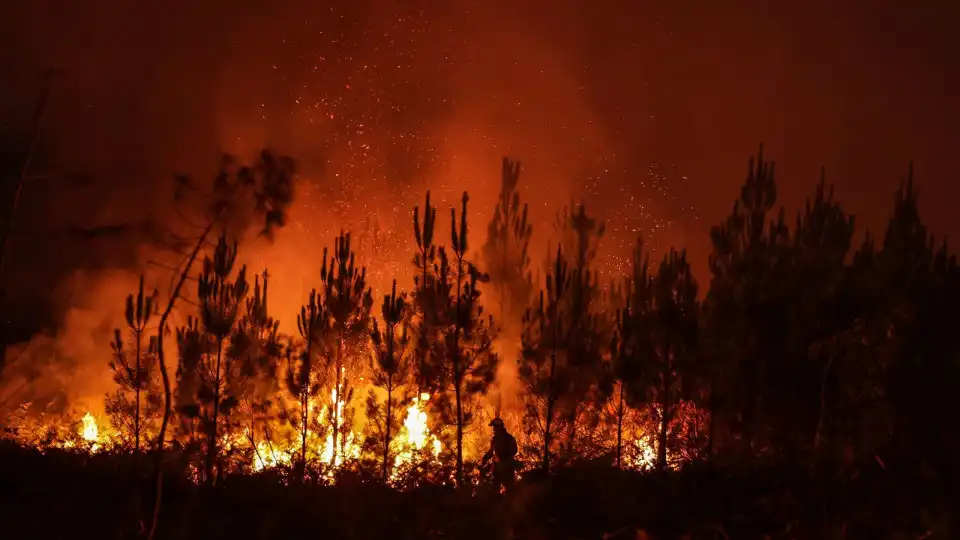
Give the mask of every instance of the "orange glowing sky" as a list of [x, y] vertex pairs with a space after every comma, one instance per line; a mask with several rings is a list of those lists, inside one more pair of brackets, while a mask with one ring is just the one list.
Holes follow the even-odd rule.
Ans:
[[[169, 179], [176, 171], [209, 178], [221, 149], [247, 158], [264, 145], [299, 159], [304, 177], [289, 227], [272, 247], [260, 242], [242, 248], [254, 271], [270, 267], [276, 315], [288, 320], [317, 275], [322, 250], [341, 226], [355, 228], [371, 214], [399, 235], [391, 265], [405, 265], [410, 256], [410, 209], [432, 188], [440, 209], [439, 240], [446, 241], [450, 206], [464, 189], [471, 193], [472, 246], [480, 247], [498, 181], [501, 156], [523, 159], [522, 193], [533, 209], [535, 255], [545, 250], [552, 216], [572, 197], [582, 198], [612, 228], [605, 252], [623, 256], [638, 230], [654, 236], [656, 246], [687, 246], [705, 288], [709, 228], [730, 211], [749, 158], [762, 140], [778, 163], [781, 199], [793, 209], [811, 190], [824, 164], [840, 198], [861, 224], [877, 229], [888, 212], [891, 193], [911, 158], [915, 160], [925, 215], [935, 232], [960, 233], [944, 200], [955, 199], [958, 168], [950, 153], [958, 144], [959, 71], [945, 68], [960, 50], [949, 21], [958, 19], [956, 2], [872, 2], [869, 12], [821, 0], [791, 7], [753, 2], [547, 2], [384, 0], [273, 3], [177, 0], [150, 5], [112, 0], [73, 3], [39, 0], [16, 3], [0, 25], [1, 67], [11, 81], [1, 111], [6, 140], [19, 144], [27, 132], [40, 69], [56, 64], [65, 71], [54, 90], [36, 174], [89, 173], [92, 183], [65, 186], [56, 179], [32, 182], [25, 193], [7, 276], [15, 302], [49, 298], [61, 322], [85, 317], [80, 336], [111, 328], [110, 312], [132, 287], [117, 275], [133, 276], [160, 255], [138, 242], [121, 239], [78, 240], [69, 227], [121, 223], [150, 216], [162, 226], [181, 222], [169, 203]], [[169, 276], [157, 271], [152, 281], [164, 288]]]

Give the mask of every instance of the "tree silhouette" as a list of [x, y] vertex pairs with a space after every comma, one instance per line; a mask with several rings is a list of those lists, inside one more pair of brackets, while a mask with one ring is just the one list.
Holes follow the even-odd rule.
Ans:
[[[828, 394], [836, 394], [836, 389], [829, 388], [838, 354], [837, 337], [852, 325], [854, 313], [845, 308], [842, 286], [846, 275], [845, 261], [850, 248], [854, 231], [854, 218], [845, 214], [839, 204], [834, 201], [832, 185], [827, 191], [823, 171], [812, 201], [808, 199], [803, 212], [798, 216], [793, 237], [792, 283], [795, 288], [793, 294], [793, 321], [798, 327], [795, 331], [800, 343], [791, 365], [779, 371], [781, 377], [776, 386], [779, 399], [785, 401], [784, 411], [791, 411], [802, 416], [789, 425], [807, 426], [804, 436], [811, 436], [813, 452], [819, 451], [828, 405]], [[785, 413], [780, 419], [790, 420]]]
[[528, 206], [525, 202], [522, 206], [517, 188], [520, 172], [520, 163], [504, 157], [502, 165], [501, 189], [493, 217], [488, 226], [487, 239], [482, 251], [486, 272], [490, 278], [490, 282], [499, 300], [499, 317], [503, 320], [513, 317], [516, 311], [524, 309], [529, 300], [532, 289], [532, 279], [529, 268], [530, 262], [528, 251], [530, 240], [532, 236], [532, 226], [528, 222]]
[[416, 368], [415, 374], [418, 396], [435, 386], [437, 376], [429, 371], [432, 342], [438, 337], [439, 312], [443, 299], [438, 299], [434, 294], [436, 288], [434, 282], [434, 266], [436, 262], [436, 247], [433, 240], [438, 209], [430, 203], [430, 192], [427, 191], [422, 219], [419, 206], [415, 206], [413, 212], [413, 223], [417, 250], [412, 261], [417, 271], [414, 277], [413, 305], [418, 321], [417, 331]]
[[479, 301], [481, 294], [477, 286], [488, 278], [466, 259], [468, 248], [467, 205], [469, 197], [464, 191], [460, 218], [458, 222], [455, 209], [451, 209], [451, 236], [452, 262], [443, 246], [438, 251], [439, 264], [435, 265], [433, 297], [442, 308], [438, 311], [443, 322], [440, 330], [441, 340], [430, 359], [432, 372], [437, 374], [440, 388], [446, 390], [438, 400], [432, 402], [456, 429], [456, 481], [458, 486], [463, 486], [463, 432], [476, 418], [481, 396], [485, 394], [494, 380], [498, 359], [491, 349], [493, 336], [492, 317], [483, 318], [483, 308]]
[[[120, 388], [115, 392], [106, 396], [105, 408], [115, 427], [124, 435], [129, 435], [133, 442], [134, 454], [139, 455], [141, 447], [141, 439], [159, 415], [162, 403], [156, 378], [156, 339], [151, 337], [145, 351], [143, 340], [149, 321], [155, 313], [156, 291], [148, 297], [144, 290], [144, 279], [141, 275], [137, 294], [128, 296], [126, 301], [125, 318], [133, 347], [133, 360], [130, 359], [120, 328], [115, 329], [113, 342], [111, 344], [114, 354], [109, 366], [114, 374], [114, 380]], [[127, 396], [132, 393], [133, 397], [132, 402]]]
[[311, 418], [312, 401], [316, 399], [326, 382], [326, 374], [321, 360], [330, 350], [331, 330], [329, 313], [315, 289], [310, 292], [306, 305], [302, 306], [297, 317], [298, 331], [304, 343], [296, 353], [289, 356], [285, 380], [287, 389], [296, 398], [298, 405], [298, 415], [294, 424], [299, 430], [301, 446], [299, 464], [301, 481], [306, 479], [308, 457], [307, 453], [308, 439], [311, 429], [315, 433], [319, 432], [316, 417]]
[[333, 458], [330, 463], [335, 466], [339, 463], [338, 458], [343, 452], [345, 441], [343, 415], [352, 397], [353, 390], [346, 372], [355, 372], [359, 362], [358, 349], [362, 351], [369, 345], [370, 314], [373, 302], [371, 291], [366, 282], [366, 267], [355, 267], [354, 256], [350, 244], [350, 234], [341, 232], [335, 242], [335, 247], [329, 259], [325, 248], [321, 273], [324, 309], [330, 318], [330, 330], [334, 338], [333, 351], [324, 358], [328, 371], [332, 369], [333, 394], [332, 413], [333, 447]]
[[397, 413], [406, 401], [402, 395], [398, 396], [401, 387], [405, 384], [408, 373], [409, 348], [408, 321], [408, 308], [405, 294], [397, 292], [395, 279], [390, 293], [384, 296], [381, 311], [383, 322], [383, 330], [374, 318], [371, 339], [374, 347], [373, 362], [373, 384], [385, 391], [386, 395], [382, 404], [378, 403], [376, 396], [371, 389], [367, 402], [367, 413], [368, 421], [376, 424], [380, 431], [381, 459], [381, 475], [384, 482], [389, 480], [392, 454], [391, 445], [403, 419]]
[[198, 296], [200, 303], [200, 314], [198, 320], [188, 322], [187, 326], [178, 330], [178, 342], [182, 344], [178, 386], [192, 392], [179, 391], [181, 400], [180, 411], [182, 415], [199, 420], [205, 435], [205, 454], [203, 480], [211, 486], [223, 472], [219, 446], [220, 438], [231, 431], [229, 417], [238, 403], [237, 387], [233, 380], [236, 374], [231, 356], [225, 353], [229, 338], [234, 334], [243, 302], [248, 290], [245, 267], [241, 267], [235, 279], [231, 279], [237, 255], [237, 244], [229, 245], [223, 233], [219, 239], [212, 256], [205, 257], [198, 281]]
[[284, 349], [279, 332], [279, 321], [270, 316], [267, 308], [269, 272], [264, 271], [261, 276], [256, 276], [252, 293], [245, 303], [245, 308], [230, 340], [229, 358], [237, 367], [238, 376], [231, 379], [231, 393], [239, 398], [241, 407], [238, 412], [243, 414], [247, 436], [258, 463], [265, 465], [267, 460], [260, 454], [259, 433], [263, 433], [263, 441], [271, 441], [270, 423], [274, 418], [274, 398], [277, 392], [277, 373]]
[[[625, 420], [630, 409], [636, 409], [646, 402], [646, 395], [642, 378], [645, 363], [651, 361], [652, 354], [649, 329], [650, 312], [652, 308], [652, 292], [653, 278], [650, 272], [649, 255], [644, 252], [642, 239], [638, 240], [633, 252], [631, 274], [626, 281], [626, 306], [617, 312], [616, 330], [611, 347], [612, 369], [612, 382], [616, 384], [616, 403], [614, 407], [616, 430], [615, 461], [618, 467], [623, 467], [623, 436]], [[612, 394], [614, 389], [612, 383], [606, 394]]]
[[[646, 335], [636, 341], [647, 344], [639, 350], [647, 353], [637, 379], [628, 381], [628, 392], [634, 395], [645, 395], [647, 404], [651, 406], [658, 424], [656, 468], [663, 471], [667, 465], [667, 451], [670, 429], [680, 410], [682, 400], [694, 398], [696, 379], [695, 367], [699, 328], [699, 303], [697, 299], [697, 286], [686, 260], [686, 254], [672, 249], [662, 261], [656, 274], [646, 286], [649, 287], [649, 305], [646, 320], [641, 323], [645, 328]], [[639, 383], [639, 387], [630, 388], [631, 384]]]
[[710, 259], [712, 278], [707, 298], [707, 315], [715, 346], [714, 361], [723, 363], [712, 371], [724, 375], [721, 379], [713, 381], [711, 394], [712, 418], [722, 417], [729, 426], [737, 418], [743, 440], [753, 445], [757, 419], [767, 395], [764, 379], [771, 368], [767, 365], [768, 359], [783, 357], [786, 352], [788, 309], [786, 295], [789, 284], [789, 237], [782, 209], [776, 220], [770, 220], [768, 215], [776, 203], [776, 189], [773, 165], [763, 161], [762, 146], [758, 158], [750, 160], [747, 178], [730, 215], [723, 224], [711, 230], [713, 249]]
[[[156, 490], [153, 513], [147, 535], [148, 540], [154, 540], [162, 501], [163, 476], [161, 467], [166, 433], [172, 410], [172, 389], [166, 363], [163, 339], [167, 332], [167, 322], [178, 302], [182, 288], [192, 271], [193, 266], [207, 242], [214, 227], [225, 222], [231, 215], [248, 213], [243, 203], [252, 200], [253, 214], [262, 221], [261, 235], [272, 240], [274, 231], [286, 224], [286, 215], [293, 198], [293, 182], [296, 172], [295, 162], [287, 157], [275, 156], [264, 149], [254, 165], [234, 170], [232, 157], [226, 155], [222, 158], [220, 171], [213, 181], [211, 201], [205, 210], [206, 224], [193, 242], [192, 247], [180, 266], [181, 270], [170, 292], [167, 304], [160, 317], [157, 333], [157, 357], [164, 389], [164, 410], [157, 439]], [[187, 192], [196, 190], [187, 177], [177, 176], [174, 195], [176, 201], [184, 199]]]
[[[612, 337], [612, 329], [600, 308], [601, 290], [593, 263], [598, 253], [599, 243], [605, 232], [605, 225], [587, 214], [583, 204], [566, 210], [558, 224], [561, 234], [571, 246], [568, 250], [574, 255], [566, 254], [571, 269], [569, 273], [569, 292], [566, 296], [568, 324], [568, 363], [566, 368], [570, 383], [561, 400], [561, 415], [566, 425], [566, 452], [570, 458], [576, 453], [578, 437], [588, 433], [579, 431], [586, 413], [597, 406], [603, 399], [600, 383], [604, 373], [602, 364], [604, 355]], [[594, 428], [599, 421], [599, 413], [591, 418]]]
[[918, 192], [913, 180], [913, 166], [894, 197], [894, 210], [885, 231], [883, 245], [877, 256], [877, 269], [884, 283], [888, 332], [894, 344], [894, 357], [888, 373], [887, 395], [893, 414], [894, 433], [899, 444], [898, 453], [907, 459], [926, 463], [945, 474], [954, 474], [957, 469], [951, 451], [960, 439], [960, 431], [949, 422], [943, 422], [934, 411], [947, 410], [954, 406], [949, 398], [960, 381], [960, 364], [957, 360], [960, 343], [953, 321], [960, 306], [958, 295], [958, 270], [955, 257], [949, 254], [945, 242], [938, 244], [922, 220], [918, 204]]
[[560, 400], [569, 389], [570, 337], [570, 305], [567, 296], [570, 292], [570, 277], [562, 246], [558, 248], [552, 272], [547, 275], [545, 293], [541, 290], [538, 303], [527, 311], [524, 317], [524, 330], [519, 361], [518, 377], [522, 385], [525, 404], [524, 422], [527, 433], [540, 437], [541, 468], [549, 473], [552, 450], [552, 443], [556, 434]]

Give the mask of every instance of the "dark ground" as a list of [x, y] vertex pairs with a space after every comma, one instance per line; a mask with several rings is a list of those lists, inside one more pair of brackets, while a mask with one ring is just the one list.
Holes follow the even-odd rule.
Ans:
[[[344, 476], [336, 486], [284, 486], [276, 473], [227, 478], [216, 493], [205, 492], [173, 473], [167, 478], [159, 539], [270, 539], [331, 538], [358, 539], [495, 538], [566, 539], [636, 538], [640, 529], [654, 539], [894, 539], [951, 538], [954, 502], [938, 479], [896, 474], [877, 465], [853, 476], [810, 472], [810, 467], [782, 465], [716, 468], [699, 465], [664, 475], [621, 472], [602, 463], [584, 463], [558, 471], [548, 479], [527, 475], [512, 494], [502, 497], [484, 493], [459, 492], [449, 487], [427, 484], [401, 492], [385, 488], [355, 475]], [[0, 445], [0, 483], [4, 491], [0, 517], [6, 539], [136, 538], [140, 528], [139, 507], [152, 504], [152, 478], [132, 472], [132, 458], [102, 454], [91, 456], [63, 451], [41, 453], [6, 443]]]

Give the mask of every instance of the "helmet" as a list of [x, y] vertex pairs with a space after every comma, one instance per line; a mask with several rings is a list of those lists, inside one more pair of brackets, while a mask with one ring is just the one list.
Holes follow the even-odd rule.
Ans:
[[489, 424], [489, 426], [494, 427], [504, 427], [504, 423], [502, 419], [498, 417], [495, 417]]

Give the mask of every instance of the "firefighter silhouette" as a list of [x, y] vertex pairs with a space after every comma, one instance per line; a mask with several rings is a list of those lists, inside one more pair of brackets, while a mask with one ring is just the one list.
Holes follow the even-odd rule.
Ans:
[[507, 432], [503, 420], [498, 417], [492, 420], [489, 425], [493, 428], [493, 433], [490, 450], [483, 456], [481, 463], [483, 467], [487, 466], [488, 461], [493, 460], [492, 475], [494, 485], [498, 490], [503, 489], [508, 490], [512, 488], [514, 483], [516, 465], [515, 460], [518, 450], [515, 438]]

